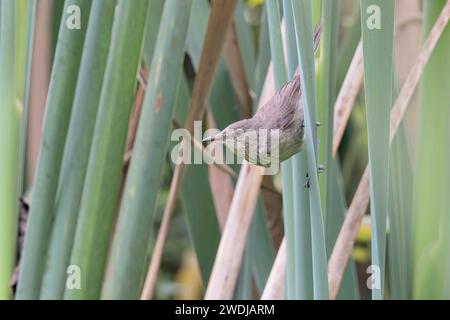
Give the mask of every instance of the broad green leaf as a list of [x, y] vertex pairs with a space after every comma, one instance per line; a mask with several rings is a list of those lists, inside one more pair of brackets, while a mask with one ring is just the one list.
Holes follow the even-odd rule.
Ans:
[[114, 217], [120, 189], [124, 152], [130, 113], [134, 98], [136, 83], [136, 75], [140, 59], [148, 0], [136, 0], [132, 2], [125, 0], [120, 0], [118, 11], [113, 27], [111, 43], [102, 89], [86, 175], [70, 264], [78, 267], [81, 274], [81, 289], [74, 289], [66, 286], [65, 299], [98, 299], [100, 296]]
[[330, 199], [327, 194], [333, 192], [330, 186], [332, 179], [327, 169], [331, 167], [332, 161], [332, 147], [333, 135], [334, 113], [334, 107], [336, 96], [336, 68], [337, 46], [339, 22], [339, 10], [340, 0], [334, 1], [324, 1], [322, 4], [322, 18], [321, 22], [322, 28], [322, 32], [319, 62], [316, 81], [317, 85], [317, 120], [321, 125], [318, 131], [318, 158], [319, 164], [324, 165], [325, 171], [319, 175], [319, 183], [321, 194], [321, 203], [324, 214], [325, 222], [328, 216], [328, 206]]
[[41, 291], [41, 299], [61, 299], [64, 294], [67, 275], [66, 271], [68, 266], [72, 249], [86, 173], [99, 103], [105, 69], [108, 57], [112, 27], [114, 19], [114, 12], [116, 4], [115, 0], [93, 1], [86, 37], [85, 45], [80, 67], [70, 123], [65, 145], [54, 208], [55, 218], [52, 229], [45, 271]]
[[328, 299], [327, 260], [323, 218], [320, 200], [320, 193], [318, 181], [317, 144], [315, 87], [313, 47], [312, 35], [311, 0], [302, 0], [300, 1], [292, 1], [292, 5], [296, 35], [297, 50], [299, 59], [301, 82], [301, 102], [303, 106], [305, 121], [305, 149], [303, 154], [305, 154], [307, 161], [310, 207], [312, 263], [313, 271], [313, 289], [315, 299]]
[[383, 299], [384, 293], [384, 286], [386, 254], [386, 222], [388, 207], [388, 198], [389, 182], [388, 178], [389, 168], [389, 143], [390, 113], [392, 104], [393, 76], [393, 50], [394, 16], [395, 2], [387, 0], [362, 0], [361, 5], [361, 19], [363, 50], [365, 71], [364, 82], [368, 136], [369, 164], [371, 175], [370, 183], [371, 195], [370, 207], [371, 217], [371, 237], [372, 263], [379, 277], [379, 283], [372, 288], [372, 299]]
[[75, 31], [68, 28], [65, 20], [69, 18], [71, 14], [64, 14], [61, 25], [46, 105], [40, 151], [35, 175], [30, 209], [20, 270], [17, 298], [22, 299], [35, 299], [39, 297], [40, 288], [45, 265], [45, 261], [54, 215], [53, 209], [59, 176], [66, 136], [68, 129], [77, 80], [77, 76], [80, 63], [91, 3], [89, 0], [66, 0], [64, 13], [69, 6], [74, 5], [80, 8], [81, 29]]
[[169, 142], [171, 123], [174, 113], [175, 94], [182, 69], [184, 54], [185, 42], [191, 7], [191, 1], [168, 0], [165, 3], [149, 75], [146, 94], [140, 118], [136, 139], [120, 208], [119, 216], [112, 246], [110, 259], [102, 297], [108, 299], [134, 299], [139, 297], [142, 285], [147, 269], [147, 252], [152, 231], [152, 225], [156, 204], [156, 200], [162, 177], [162, 168]]
[[[447, 25], [426, 66], [422, 78], [420, 93], [416, 161], [414, 169], [412, 237], [413, 241], [413, 299], [448, 299], [450, 295], [450, 284], [448, 280], [450, 256], [449, 239], [450, 207], [449, 199], [450, 189], [449, 176], [450, 150], [449, 146], [450, 130], [449, 122], [450, 116], [450, 92], [447, 87], [450, 82], [450, 67], [448, 60], [450, 53], [450, 27]], [[440, 12], [447, 1], [424, 1], [424, 25], [423, 36], [427, 36]]]
[[15, 29], [16, 18], [15, 11], [17, 8], [15, 0], [8, 0], [0, 2], [0, 108], [0, 140], [2, 151], [2, 155], [0, 158], [0, 178], [2, 182], [0, 186], [0, 259], [2, 266], [0, 273], [0, 299], [8, 299], [12, 296], [9, 287], [9, 281], [15, 267], [17, 230], [17, 215], [19, 192], [19, 188], [17, 176], [19, 172], [18, 160], [19, 154], [20, 113], [17, 107], [16, 100], [16, 77], [21, 78], [16, 72], [15, 68], [16, 64], [16, 49], [15, 45], [16, 37], [16, 27]]

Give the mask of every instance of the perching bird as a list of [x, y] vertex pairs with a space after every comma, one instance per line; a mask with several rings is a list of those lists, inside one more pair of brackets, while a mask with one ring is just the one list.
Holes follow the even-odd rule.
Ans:
[[[219, 141], [224, 143], [226, 147], [242, 158], [253, 164], [268, 167], [271, 165], [274, 156], [278, 156], [277, 162], [284, 161], [300, 151], [302, 149], [304, 138], [304, 118], [303, 107], [300, 102], [301, 86], [299, 68], [298, 68], [292, 80], [279, 89], [271, 99], [258, 109], [252, 118], [241, 120], [231, 124], [215, 136], [209, 137], [203, 140], [204, 142], [215, 141]], [[320, 25], [314, 31], [313, 39], [314, 41], [314, 52], [317, 49], [320, 39], [321, 30]], [[278, 155], [273, 153], [275, 146], [273, 142], [278, 145]]]

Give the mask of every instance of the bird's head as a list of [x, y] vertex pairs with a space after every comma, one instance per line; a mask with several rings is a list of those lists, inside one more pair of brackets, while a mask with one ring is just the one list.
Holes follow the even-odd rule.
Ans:
[[212, 142], [214, 141], [222, 143], [230, 150], [241, 158], [248, 160], [257, 159], [257, 151], [256, 147], [258, 143], [257, 131], [253, 121], [253, 119], [244, 119], [231, 124], [215, 136], [211, 136], [203, 140], [203, 142]]
[[215, 142], [213, 141], [222, 142], [227, 144], [227, 140], [234, 141], [243, 136], [248, 131], [253, 129], [251, 125], [251, 119], [245, 119], [233, 123], [228, 126], [216, 135], [210, 136], [204, 139], [203, 138], [203, 142]]

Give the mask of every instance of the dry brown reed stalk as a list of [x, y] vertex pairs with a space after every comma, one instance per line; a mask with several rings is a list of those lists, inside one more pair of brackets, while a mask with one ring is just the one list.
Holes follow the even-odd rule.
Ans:
[[[370, 191], [370, 180], [368, 167], [366, 167], [345, 218], [328, 263], [328, 274], [330, 294], [330, 299], [335, 299], [337, 295], [342, 277], [353, 247], [354, 241], [362, 219], [369, 203]], [[426, 64], [441, 34], [448, 22], [450, 14], [450, 0], [446, 4], [431, 31], [405, 81], [392, 109], [391, 115], [390, 138], [390, 142], [393, 139], [404, 114], [408, 106]], [[333, 141], [333, 154], [335, 155], [341, 140], [342, 136], [336, 138], [336, 132], [340, 132], [346, 126], [348, 119], [348, 117], [341, 117], [340, 121], [334, 123], [335, 127]], [[341, 104], [336, 103], [335, 110], [335, 119], [338, 119], [336, 112], [342, 108], [347, 114], [348, 110], [343, 104], [347, 101], [343, 98]], [[266, 292], [267, 295], [277, 296], [281, 292]], [[356, 53], [351, 64], [356, 64], [355, 58], [360, 59]], [[278, 290], [275, 286], [271, 285], [272, 290]], [[343, 88], [346, 86], [344, 81]], [[349, 73], [352, 68], [350, 66]], [[348, 81], [352, 81], [349, 77]], [[355, 91], [352, 92], [356, 95]]]
[[[337, 295], [342, 277], [350, 255], [360, 223], [368, 206], [370, 193], [370, 180], [368, 167], [367, 166], [356, 192], [349, 209], [329, 260], [328, 272], [329, 278], [330, 298], [335, 299]], [[426, 64], [450, 18], [450, 0], [445, 5], [423, 45], [414, 65], [411, 69], [394, 104], [391, 114], [390, 138], [391, 143], [408, 106]]]
[[280, 245], [275, 261], [263, 292], [260, 300], [280, 300], [284, 298], [284, 294], [286, 270], [286, 241], [287, 240], [283, 239]]
[[27, 134], [27, 177], [28, 185], [31, 186], [34, 179], [35, 172], [39, 151], [41, 138], [42, 126], [50, 78], [51, 62], [51, 40], [52, 36], [51, 27], [51, 17], [52, 5], [50, 1], [37, 1], [36, 6], [36, 17], [33, 46], [33, 52], [31, 68], [29, 120]]
[[362, 42], [360, 40], [345, 78], [338, 96], [335, 103], [334, 112], [333, 146], [332, 151], [333, 157], [336, 155], [351, 113], [357, 95], [361, 87], [364, 73], [363, 62], [363, 57]]
[[[395, 7], [395, 19], [396, 23], [395, 34], [395, 69], [397, 78], [400, 84], [405, 80], [419, 53], [422, 41], [422, 25], [421, 2], [418, 0], [398, 0]], [[416, 144], [417, 120], [417, 93], [411, 98], [410, 105], [403, 121], [406, 133], [405, 137], [408, 144], [408, 149], [410, 157], [414, 160], [414, 151]]]
[[263, 176], [263, 168], [244, 161], [241, 169], [235, 191], [231, 206], [220, 243], [205, 295], [205, 299], [214, 299], [223, 300], [232, 298], [238, 277], [246, 241], [255, 206], [259, 192], [259, 186], [261, 185]]
[[[237, 4], [237, 0], [224, 1], [218, 0], [212, 0], [210, 14], [199, 65], [193, 87], [185, 128], [192, 134], [194, 129], [194, 121], [202, 119], [205, 111], [207, 99], [212, 85], [212, 81], [220, 56], [223, 46], [227, 30], [232, 21], [233, 15]], [[166, 237], [169, 227], [172, 214], [174, 209], [178, 191], [180, 187], [184, 172], [185, 166], [183, 163], [176, 166], [173, 176], [165, 209], [150, 263], [143, 290], [141, 296], [142, 300], [151, 299], [153, 295]]]
[[[208, 166], [208, 177], [212, 195], [216, 215], [218, 219], [220, 230], [223, 230], [230, 207], [234, 191], [234, 187], [232, 177], [236, 177], [238, 175], [230, 168], [230, 172], [224, 172], [222, 168], [218, 167], [218, 164], [214, 162], [214, 165]], [[211, 112], [207, 112], [207, 125], [208, 129], [217, 127], [216, 126]], [[201, 147], [202, 152], [206, 152], [201, 143], [197, 146]]]
[[[263, 179], [264, 168], [256, 166], [244, 161], [238, 179], [230, 210], [219, 246], [215, 261], [206, 292], [205, 299], [231, 299], [233, 295], [237, 280], [247, 237], [256, 204], [257, 199]], [[268, 69], [262, 94], [259, 104], [260, 107], [275, 94], [272, 63]]]
[[[224, 46], [224, 56], [226, 65], [230, 75], [231, 81], [235, 94], [241, 117], [246, 118], [251, 117], [252, 113], [253, 100], [250, 93], [250, 89], [246, 80], [244, 63], [239, 49], [235, 25], [231, 24], [227, 33]], [[263, 187], [264, 203], [266, 210], [267, 221], [275, 248], [278, 248], [283, 236], [283, 228], [281, 216], [282, 202], [280, 193], [271, 191], [276, 189], [274, 185], [272, 177], [266, 175], [263, 180]]]
[[[335, 104], [334, 119], [333, 151], [333, 155], [334, 157], [339, 146], [352, 109], [357, 95], [361, 86], [363, 78], [363, 64], [362, 47], [361, 40], [355, 52], [353, 58], [342, 85]], [[270, 285], [270, 287], [265, 290], [267, 296], [284, 296], [284, 292], [278, 292], [274, 291], [280, 288], [274, 285]], [[285, 255], [279, 253], [276, 259], [286, 259]], [[286, 264], [286, 260], [282, 263]]]
[[230, 75], [231, 81], [235, 94], [241, 117], [244, 118], [249, 118], [252, 114], [252, 108], [253, 102], [245, 74], [244, 64], [238, 44], [235, 25], [234, 23], [229, 26], [223, 50], [225, 62]]

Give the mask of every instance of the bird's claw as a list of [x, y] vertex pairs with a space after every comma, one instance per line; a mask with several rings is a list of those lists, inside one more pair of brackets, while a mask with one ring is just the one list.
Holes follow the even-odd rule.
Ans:
[[[318, 127], [322, 125], [321, 124], [320, 122], [316, 122], [316, 126]], [[303, 128], [305, 128], [305, 124], [303, 120], [301, 126]]]
[[304, 187], [309, 189], [310, 187], [310, 179], [308, 174], [306, 174], [306, 178], [304, 183]]
[[325, 172], [325, 166], [323, 164], [319, 164], [321, 165], [318, 165], [318, 173], [322, 173]]

